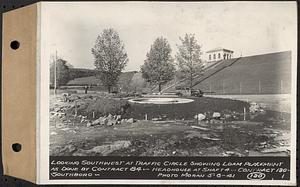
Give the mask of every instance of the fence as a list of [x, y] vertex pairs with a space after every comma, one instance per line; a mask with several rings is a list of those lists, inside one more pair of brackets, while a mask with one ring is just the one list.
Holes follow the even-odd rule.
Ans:
[[228, 81], [224, 80], [205, 82], [200, 83], [195, 89], [200, 89], [208, 94], [219, 94], [217, 95], [224, 94], [271, 94], [287, 94], [291, 93], [291, 81], [283, 80], [282, 79], [276, 80], [255, 80], [251, 79], [253, 80], [249, 80], [239, 81], [240, 80], [232, 81]]

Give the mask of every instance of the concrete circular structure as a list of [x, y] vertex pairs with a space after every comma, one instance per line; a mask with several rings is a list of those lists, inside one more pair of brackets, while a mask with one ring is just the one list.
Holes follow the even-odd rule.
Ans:
[[130, 99], [129, 102], [141, 104], [175, 104], [190, 103], [194, 101], [195, 100], [183, 98], [167, 98], [161, 97], [157, 97], [155, 98], [144, 98]]

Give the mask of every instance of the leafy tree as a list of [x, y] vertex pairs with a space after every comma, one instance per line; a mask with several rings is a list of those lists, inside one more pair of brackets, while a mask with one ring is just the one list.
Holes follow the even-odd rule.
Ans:
[[191, 89], [193, 85], [193, 81], [195, 77], [196, 76], [201, 74], [203, 70], [203, 62], [201, 59], [201, 46], [198, 44], [194, 34], [185, 34], [184, 38], [179, 38], [182, 44], [178, 45], [177, 44], [178, 50], [178, 51], [176, 55], [176, 59], [178, 63], [179, 70], [184, 77], [189, 79], [190, 85], [190, 89]]
[[168, 42], [165, 38], [161, 37], [155, 40], [146, 56], [146, 59], [144, 63], [141, 67], [142, 77], [152, 84], [158, 84], [159, 88], [159, 93], [161, 90], [161, 86], [165, 83], [173, 78], [175, 71], [175, 66], [173, 63], [173, 59], [171, 56], [171, 48]]
[[70, 65], [67, 62], [67, 61], [61, 58], [59, 58], [56, 60], [56, 64], [55, 62], [51, 63], [50, 68], [50, 82], [52, 86], [54, 86], [55, 78], [55, 68], [56, 70], [56, 83], [57, 87], [64, 85], [66, 85], [69, 80], [69, 69]]
[[104, 86], [106, 86], [109, 92], [111, 92], [112, 87], [116, 85], [119, 79], [120, 74], [125, 67], [128, 61], [127, 53], [126, 53], [124, 45], [119, 36], [117, 32], [111, 28], [107, 29], [104, 29], [102, 33], [97, 37], [94, 47], [92, 49], [92, 53], [94, 56], [95, 61], [94, 64], [99, 73], [97, 73]]

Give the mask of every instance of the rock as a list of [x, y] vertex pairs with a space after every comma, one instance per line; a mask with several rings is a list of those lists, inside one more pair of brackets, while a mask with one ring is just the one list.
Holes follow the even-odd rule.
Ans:
[[100, 125], [101, 118], [100, 120], [101, 116], [100, 118], [93, 121], [91, 125], [93, 126], [98, 125]]
[[105, 117], [99, 117], [99, 118], [92, 122], [92, 126], [99, 125], [107, 125], [108, 119]]
[[249, 109], [250, 113], [253, 113], [260, 112], [261, 109], [262, 111], [263, 112], [265, 111], [262, 109], [261, 108], [260, 105], [254, 102], [251, 102], [250, 105]]
[[108, 119], [107, 126], [112, 126], [116, 124], [117, 122], [118, 121], [114, 119], [110, 119], [109, 121]]
[[92, 123], [91, 122], [87, 122], [86, 126], [88, 127], [92, 126]]
[[229, 114], [224, 114], [224, 118], [227, 119], [231, 119], [233, 117]]
[[118, 121], [122, 120], [121, 119], [121, 115], [117, 115], [115, 119]]
[[80, 123], [82, 123], [86, 121], [87, 117], [88, 116], [82, 116], [81, 119]]
[[113, 119], [113, 116], [110, 114], [106, 117], [108, 120]]
[[202, 121], [207, 118], [206, 117], [204, 114], [199, 113], [199, 114], [194, 116], [195, 119], [198, 119], [198, 121]]
[[134, 123], [134, 119], [132, 118], [128, 119], [125, 121], [128, 123]]
[[266, 145], [268, 143], [266, 142], [260, 142], [260, 145]]
[[260, 107], [259, 112], [263, 114], [267, 112], [263, 109], [261, 108]]
[[99, 119], [100, 121], [100, 125], [107, 125], [108, 121], [108, 119], [104, 117], [100, 117]]
[[120, 122], [121, 125], [126, 123], [126, 120], [124, 119], [123, 118]]
[[220, 118], [221, 116], [222, 115], [218, 112], [214, 112], [212, 116], [214, 118]]

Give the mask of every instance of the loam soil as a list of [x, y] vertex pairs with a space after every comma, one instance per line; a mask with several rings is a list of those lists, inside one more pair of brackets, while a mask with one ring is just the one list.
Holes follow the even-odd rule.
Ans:
[[[135, 123], [128, 123], [118, 124], [111, 126], [102, 125], [88, 126], [86, 122], [82, 122], [80, 113], [76, 116], [72, 113], [68, 113], [69, 109], [74, 105], [74, 101], [68, 102], [63, 102], [61, 94], [50, 97], [50, 112], [59, 107], [64, 115], [51, 115], [50, 120], [50, 155], [53, 156], [160, 156], [279, 156], [288, 156], [290, 143], [290, 114], [271, 111], [265, 111], [264, 113], [248, 114], [246, 120], [239, 116], [233, 120], [228, 121], [214, 120], [198, 122], [191, 117], [200, 112], [205, 112], [205, 106], [212, 106], [210, 112], [217, 103], [217, 107], [221, 113], [224, 111], [232, 111], [236, 114], [240, 114], [242, 108], [249, 105], [244, 102], [229, 100], [230, 99], [201, 98], [189, 106], [184, 106], [176, 105], [177, 108], [168, 109], [166, 105], [163, 106], [167, 117], [161, 121], [145, 120], [142, 119], [144, 111], [152, 111], [151, 115], [155, 117], [163, 112], [162, 107], [158, 112], [150, 106], [144, 107], [140, 105], [132, 105], [129, 113], [125, 113], [124, 117], [129, 118], [133, 116]], [[88, 102], [94, 102], [93, 98], [99, 96], [96, 94], [87, 96], [85, 95], [78, 95], [77, 100], [85, 105]], [[203, 101], [207, 102], [200, 110], [197, 104]], [[180, 116], [178, 120], [171, 115]], [[185, 110], [180, 114], [181, 109]]]

